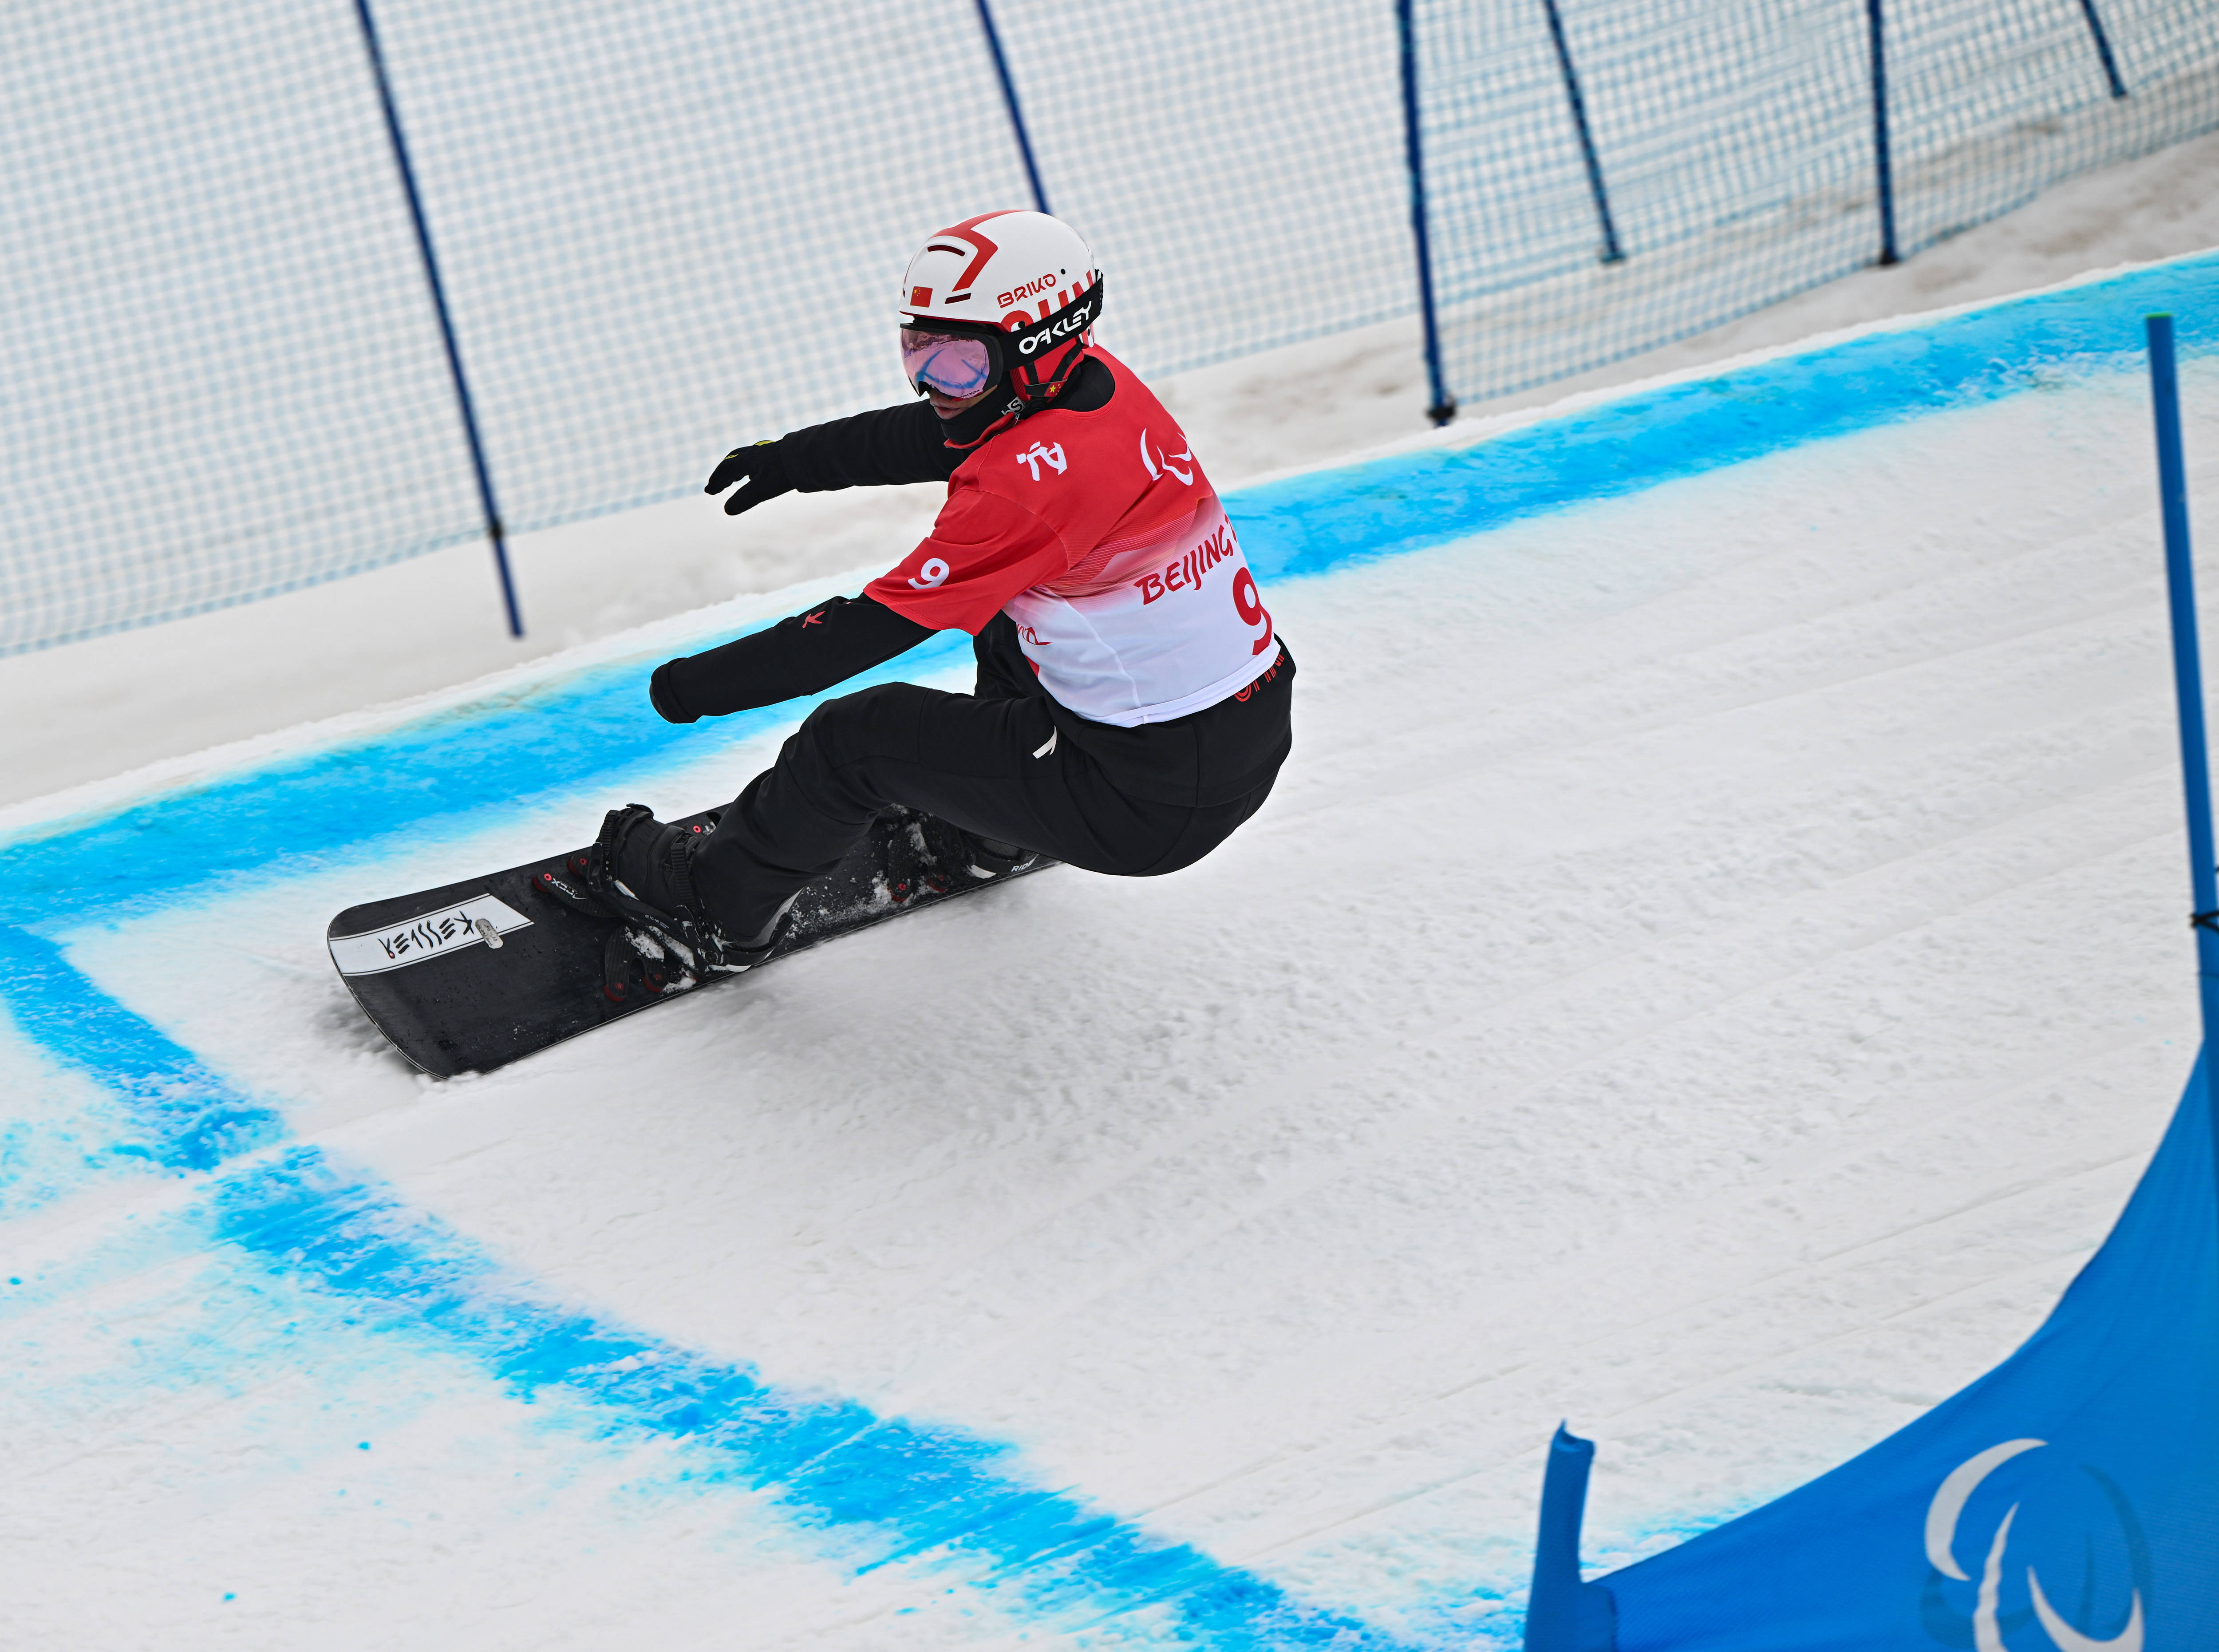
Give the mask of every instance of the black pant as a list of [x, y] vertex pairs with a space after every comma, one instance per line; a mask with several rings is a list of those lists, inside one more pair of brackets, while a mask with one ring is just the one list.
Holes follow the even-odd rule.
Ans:
[[1011, 668], [1015, 632], [980, 635], [979, 690], [967, 696], [902, 683], [876, 686], [820, 705], [786, 742], [775, 764], [749, 783], [694, 855], [694, 886], [709, 915], [730, 936], [760, 934], [798, 888], [836, 866], [882, 809], [896, 804], [926, 811], [983, 837], [1018, 845], [1092, 872], [1126, 876], [1158, 876], [1192, 865], [1223, 841], [1264, 803], [1288, 749], [1293, 661], [1283, 653], [1265, 681], [1192, 717], [1128, 731], [1085, 723]]

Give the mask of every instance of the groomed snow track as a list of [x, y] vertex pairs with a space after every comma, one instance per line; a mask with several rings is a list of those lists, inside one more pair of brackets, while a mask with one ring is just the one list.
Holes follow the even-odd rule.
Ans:
[[[2174, 307], [2191, 351], [2219, 345], [2209, 257], [1855, 338], [1239, 496], [1234, 515], [1301, 667], [1296, 754], [1269, 806], [1218, 856], [1174, 879], [1129, 884], [1063, 871], [861, 936], [478, 1080], [421, 1081], [362, 1022], [320, 952], [332, 911], [569, 842], [613, 802], [713, 803], [768, 757], [795, 711], [671, 730], [643, 710], [644, 670], [672, 649], [784, 612], [802, 593], [749, 599], [420, 705], [360, 716], [0, 817], [6, 1351], [0, 1538], [16, 1562], [0, 1635], [10, 1647], [582, 1646], [1446, 1645], [1515, 1641], [1543, 1449], [1559, 1416], [1600, 1440], [1588, 1558], [1615, 1565], [1791, 1487], [1910, 1419], [2009, 1352], [2102, 1237], [2176, 1100], [2196, 1046], [2149, 429], [2135, 350], [2142, 310]], [[2219, 487], [2219, 379], [2206, 352], [2186, 364], [2191, 485]], [[942, 644], [924, 668], [960, 682], [961, 651]]]

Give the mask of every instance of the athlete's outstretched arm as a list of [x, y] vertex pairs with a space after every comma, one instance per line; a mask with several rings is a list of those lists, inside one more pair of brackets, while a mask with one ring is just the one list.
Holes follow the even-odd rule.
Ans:
[[897, 485], [948, 480], [967, 454], [948, 446], [948, 431], [926, 402], [917, 401], [875, 410], [791, 432], [780, 438], [736, 448], [718, 464], [704, 490], [714, 495], [739, 482], [724, 502], [727, 513], [737, 514], [789, 491], [821, 492], [861, 486]]
[[809, 493], [861, 486], [900, 485], [948, 481], [968, 453], [947, 445], [954, 427], [935, 416], [928, 402], [917, 401], [870, 411], [790, 432], [777, 445], [790, 477], [799, 492]]
[[936, 633], [933, 629], [906, 618], [868, 597], [839, 598], [700, 655], [674, 659], [659, 667], [650, 678], [650, 698], [656, 711], [668, 721], [681, 724], [767, 705], [818, 692], [907, 651]]

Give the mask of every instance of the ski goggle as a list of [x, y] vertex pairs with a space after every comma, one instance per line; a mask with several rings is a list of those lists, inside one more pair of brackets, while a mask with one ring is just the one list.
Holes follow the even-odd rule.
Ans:
[[899, 332], [904, 374], [915, 389], [930, 388], [953, 399], [965, 399], [985, 392], [1000, 376], [999, 357], [993, 340], [985, 337], [904, 326]]

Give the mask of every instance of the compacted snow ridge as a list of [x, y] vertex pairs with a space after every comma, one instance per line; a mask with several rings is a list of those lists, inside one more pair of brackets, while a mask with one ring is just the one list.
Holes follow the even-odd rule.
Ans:
[[[2197, 1046], [2194, 978], [2146, 384], [2123, 368], [1868, 430], [1269, 588], [1299, 671], [1296, 752], [1268, 805], [1218, 854], [1171, 879], [1116, 881], [1060, 869], [872, 931], [482, 1078], [422, 1079], [359, 1016], [323, 953], [323, 923], [343, 905], [544, 853], [635, 795], [667, 812], [724, 799], [774, 751], [781, 728], [685, 742], [618, 782], [300, 854], [111, 911], [10, 905], [74, 1030], [2, 1020], [0, 1542], [12, 1559], [0, 1639], [9, 1649], [1209, 1646], [1514, 1644], [1547, 1439], [1560, 1418], [1598, 1442], [1587, 1559], [1614, 1567], [1790, 1489], [1919, 1414], [2012, 1350], [2100, 1240], [2167, 1120]], [[16, 843], [140, 799], [479, 708], [774, 616], [882, 568], [931, 502], [929, 499], [776, 501], [735, 529], [709, 504], [586, 525], [628, 580], [552, 580], [554, 541], [520, 557], [548, 628], [522, 653], [453, 624], [468, 581], [445, 556], [236, 611], [9, 661]], [[1725, 331], [1718, 354], [2098, 267], [2219, 241], [2210, 140], [2062, 190], [1915, 262]], [[1352, 414], [1335, 450], [1310, 409], [1371, 387], [1346, 338], [1173, 386], [1221, 483], [1397, 437]], [[962, 1529], [913, 1515], [893, 1489], [735, 1468], [740, 1390], [849, 1419], [861, 1463], [926, 1441], [1001, 1500]], [[2184, 364], [2191, 489], [2219, 492], [2219, 362]], [[203, 1092], [237, 1132], [212, 1168], [150, 1139], [146, 1121]], [[590, 1325], [597, 1382], [542, 1382], [525, 1358]], [[717, 1404], [612, 1399], [658, 1371], [724, 1374]], [[1072, 1507], [1103, 1523], [1062, 1550], [1010, 1535], [1032, 1512]], [[1172, 1556], [1155, 1594], [1100, 1557], [1128, 1537]], [[1284, 432], [1238, 438], [1272, 384]]]

